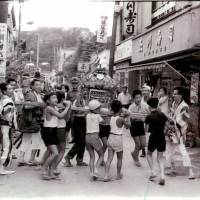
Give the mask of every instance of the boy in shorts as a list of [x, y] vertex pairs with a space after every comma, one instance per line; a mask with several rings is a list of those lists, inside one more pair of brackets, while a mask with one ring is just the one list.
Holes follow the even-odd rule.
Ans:
[[[86, 129], [87, 127], [86, 136], [86, 148], [89, 153], [90, 159], [89, 165], [90, 169], [90, 177], [91, 181], [93, 181], [97, 180], [98, 171], [101, 164], [103, 160], [103, 155], [104, 155], [103, 151], [103, 147], [101, 141], [99, 137], [99, 125], [103, 120], [99, 113], [100, 111], [101, 104], [100, 103], [98, 100], [91, 100], [88, 105], [90, 111], [89, 112], [86, 116]], [[96, 163], [96, 168], [95, 165], [95, 151], [96, 151], [99, 157]]]
[[164, 157], [163, 155], [166, 149], [166, 144], [164, 131], [165, 125], [167, 121], [167, 118], [164, 113], [163, 113], [157, 109], [158, 105], [158, 98], [150, 98], [147, 102], [150, 108], [151, 113], [147, 116], [145, 121], [146, 127], [147, 128], [145, 128], [147, 132], [150, 132], [150, 135], [148, 143], [148, 148], [147, 159], [151, 172], [149, 179], [153, 180], [156, 176], [153, 170], [154, 170], [153, 159], [152, 155], [155, 150], [157, 150], [157, 159], [160, 172], [160, 179], [159, 184], [161, 185], [165, 185], [164, 168]]

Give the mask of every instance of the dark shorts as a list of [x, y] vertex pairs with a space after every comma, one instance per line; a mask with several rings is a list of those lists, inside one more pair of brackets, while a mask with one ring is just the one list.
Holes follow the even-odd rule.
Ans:
[[71, 121], [67, 121], [66, 124], [66, 129], [65, 127], [66, 132], [69, 132], [72, 126]]
[[148, 143], [148, 151], [153, 152], [156, 150], [159, 152], [164, 152], [166, 149], [166, 142], [164, 134], [162, 135], [164, 136], [150, 135]]
[[131, 123], [130, 132], [132, 137], [140, 136], [145, 135], [144, 123], [145, 122], [141, 121], [132, 120]]
[[57, 128], [43, 127], [42, 131], [41, 129], [41, 134], [43, 141], [46, 146], [55, 145], [59, 144], [58, 143], [57, 132]]
[[110, 132], [110, 125], [99, 125], [99, 136], [100, 138], [107, 137], [108, 139]]
[[122, 105], [123, 108], [128, 109], [130, 105], [131, 104], [125, 104], [127, 105]]
[[57, 139], [59, 144], [62, 143], [64, 143], [66, 140], [66, 128], [57, 128], [56, 133]]

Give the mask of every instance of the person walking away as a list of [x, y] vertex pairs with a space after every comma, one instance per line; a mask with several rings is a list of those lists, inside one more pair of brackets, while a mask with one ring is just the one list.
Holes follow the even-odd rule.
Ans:
[[142, 92], [139, 90], [134, 90], [133, 93], [132, 98], [133, 96], [133, 102], [130, 106], [128, 110], [131, 114], [131, 123], [130, 132], [133, 139], [135, 143], [135, 148], [133, 152], [131, 152], [131, 154], [136, 166], [140, 167], [141, 165], [140, 161], [139, 160], [139, 152], [140, 150], [145, 148], [146, 144], [146, 137], [144, 127], [144, 122], [145, 118], [149, 113], [149, 108], [147, 104], [143, 101], [142, 100]]
[[[21, 122], [21, 126], [20, 130], [23, 134], [22, 141], [20, 148], [20, 153], [18, 166], [23, 166], [27, 164], [33, 166], [38, 164], [39, 163], [35, 160], [36, 154], [43, 146], [44, 145], [42, 141], [40, 133], [42, 122], [43, 112], [42, 105], [43, 101], [40, 94], [41, 90], [41, 84], [40, 80], [36, 79], [33, 79], [30, 85], [31, 86], [31, 90], [25, 95], [25, 101], [36, 103], [38, 103], [38, 105], [28, 106], [30, 105], [25, 105], [23, 109], [22, 117]], [[25, 162], [24, 157], [25, 159], [25, 153], [29, 150], [31, 150], [31, 155], [28, 163]]]
[[176, 152], [177, 152], [181, 153], [184, 167], [187, 167], [189, 174], [188, 178], [191, 179], [195, 179], [191, 163], [191, 160], [185, 146], [186, 136], [188, 125], [187, 120], [190, 118], [189, 113], [189, 107], [187, 103], [186, 103], [184, 99], [186, 99], [186, 89], [180, 86], [173, 89], [173, 97], [174, 101], [172, 105], [171, 112], [171, 117], [169, 114], [170, 119], [174, 124], [176, 133], [175, 137], [176, 139], [171, 142], [167, 143], [167, 158], [170, 162], [171, 166], [171, 172], [168, 174], [174, 174], [175, 172], [175, 165], [174, 156]]
[[[66, 106], [62, 113], [59, 113], [56, 108], [58, 101], [56, 94], [52, 92], [45, 95], [44, 100], [47, 104], [47, 107], [45, 108], [44, 115], [44, 126], [41, 132], [42, 134], [42, 138], [47, 148], [48, 155], [44, 161], [43, 166], [43, 171], [42, 175], [44, 180], [48, 180], [55, 179], [56, 175], [54, 165], [55, 167], [57, 165], [58, 161], [59, 151], [58, 153], [57, 145], [59, 144], [59, 140], [57, 136], [58, 118], [61, 119], [66, 115], [71, 104], [70, 102], [63, 102]], [[54, 164], [56, 161], [55, 165]]]
[[[88, 166], [87, 163], [83, 162], [83, 160], [85, 149], [85, 145], [86, 127], [86, 113], [83, 111], [74, 111], [74, 117], [72, 125], [72, 128], [74, 132], [74, 144], [65, 157], [65, 159], [64, 166], [68, 167], [72, 167], [74, 165], [72, 165], [70, 160], [74, 158], [76, 155], [77, 165], [78, 166]], [[81, 96], [80, 92], [73, 104], [74, 107], [78, 107], [83, 108], [86, 106], [85, 99], [84, 101], [82, 94]]]
[[127, 86], [123, 86], [122, 91], [118, 96], [118, 98], [117, 98], [122, 104], [123, 108], [124, 108], [128, 109], [131, 102], [131, 96], [128, 92], [127, 89], [128, 91], [128, 87]]
[[146, 117], [145, 122], [146, 127], [145, 128], [147, 132], [150, 132], [149, 140], [148, 141], [148, 145], [147, 160], [151, 171], [149, 179], [152, 180], [156, 177], [154, 170], [153, 157], [152, 155], [155, 150], [157, 150], [157, 160], [160, 172], [160, 179], [159, 184], [161, 185], [165, 185], [164, 166], [164, 157], [163, 155], [166, 149], [166, 144], [164, 131], [166, 122], [167, 122], [167, 118], [164, 113], [161, 112], [158, 108], [158, 98], [150, 98], [147, 102], [150, 108], [151, 113]]
[[[90, 159], [89, 165], [90, 169], [90, 180], [93, 181], [97, 179], [99, 171], [100, 166], [103, 160], [103, 154], [104, 156], [103, 147], [101, 141], [99, 137], [99, 125], [103, 120], [99, 113], [100, 113], [100, 109], [101, 105], [99, 101], [97, 100], [91, 100], [88, 105], [90, 110], [90, 111], [86, 116], [86, 128], [87, 126], [86, 135], [86, 148], [89, 153]], [[95, 150], [98, 155], [98, 159], [95, 166]]]
[[15, 120], [17, 118], [14, 118], [15, 112], [15, 108], [14, 103], [12, 99], [13, 93], [13, 87], [10, 85], [5, 84], [7, 83], [1, 83], [0, 85], [0, 89], [2, 93], [0, 104], [1, 104], [1, 117], [0, 122], [2, 137], [2, 146], [3, 151], [1, 155], [0, 166], [0, 174], [3, 175], [13, 174], [16, 171], [10, 171], [5, 169], [6, 165], [7, 167], [10, 162], [11, 158], [12, 145], [11, 134], [11, 127], [13, 126], [13, 122], [14, 122], [14, 126], [16, 130], [18, 130], [17, 123]]
[[158, 96], [159, 101], [158, 103], [158, 107], [161, 111], [162, 112], [166, 115], [168, 115], [169, 111], [169, 105], [168, 98], [169, 100], [167, 93], [167, 89], [166, 87], [162, 87], [159, 89]]
[[113, 100], [111, 104], [111, 108], [114, 114], [113, 115], [111, 118], [110, 122], [111, 130], [108, 140], [108, 157], [106, 163], [106, 168], [104, 180], [105, 182], [110, 181], [111, 181], [111, 178], [109, 176], [110, 166], [113, 159], [115, 152], [117, 155], [117, 178], [115, 179], [119, 180], [123, 178], [121, 171], [122, 167], [123, 151], [123, 135], [122, 137], [123, 130], [123, 126], [130, 127], [130, 120], [128, 116], [128, 118], [124, 118], [120, 116], [120, 115], [122, 111], [122, 106], [121, 102], [117, 100]]

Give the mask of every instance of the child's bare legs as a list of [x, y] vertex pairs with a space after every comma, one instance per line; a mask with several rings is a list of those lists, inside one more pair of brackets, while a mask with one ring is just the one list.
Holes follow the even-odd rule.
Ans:
[[97, 150], [98, 155], [98, 159], [96, 165], [95, 173], [98, 174], [101, 163], [102, 165], [104, 153], [103, 150], [103, 148], [99, 149], [101, 150]]
[[91, 180], [94, 180], [95, 178], [94, 173], [95, 163], [94, 165], [95, 161], [95, 156], [94, 149], [91, 147], [87, 147], [87, 149], [89, 153], [90, 159], [89, 164], [90, 170], [90, 174]]
[[66, 142], [63, 142], [57, 145], [58, 151], [58, 155], [55, 160], [56, 161], [52, 163], [52, 167], [54, 171], [55, 174], [60, 174], [60, 172], [56, 171], [57, 167], [63, 158], [63, 157], [65, 153]]
[[110, 166], [114, 156], [114, 152], [113, 149], [112, 149], [108, 147], [108, 157], [106, 163], [105, 178], [104, 177], [105, 181], [109, 180], [109, 174]]
[[123, 151], [119, 152], [117, 152], [117, 180], [118, 180], [122, 179], [122, 175], [121, 171], [122, 167]]
[[154, 171], [154, 167], [153, 162], [152, 152], [148, 151], [147, 154], [147, 160], [151, 171], [149, 179], [151, 180], [151, 179], [155, 177]]
[[102, 137], [101, 140], [103, 144], [103, 159], [102, 163], [106, 163], [104, 161], [104, 155], [107, 149], [107, 144], [108, 138], [106, 137]]
[[160, 180], [159, 184], [162, 185], [166, 184], [165, 183], [164, 168], [164, 159], [163, 152], [157, 152], [157, 160], [160, 172]]
[[50, 153], [49, 157], [46, 159], [43, 165], [43, 168], [47, 175], [51, 176], [52, 178], [53, 174], [53, 170], [52, 167], [50, 167], [52, 163], [58, 155], [58, 151], [56, 145], [50, 145], [46, 147], [48, 148], [47, 149]]

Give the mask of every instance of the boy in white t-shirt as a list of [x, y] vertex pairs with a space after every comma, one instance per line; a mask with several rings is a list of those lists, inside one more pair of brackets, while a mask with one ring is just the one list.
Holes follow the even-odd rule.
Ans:
[[[91, 181], [97, 180], [97, 176], [99, 168], [103, 160], [103, 146], [99, 137], [99, 125], [103, 120], [99, 113], [100, 111], [101, 104], [100, 103], [98, 100], [91, 100], [88, 105], [90, 110], [86, 117], [86, 128], [87, 126], [86, 135], [86, 148], [89, 153], [90, 159], [89, 165], [90, 169], [90, 177]], [[95, 166], [95, 151], [96, 151], [99, 157], [96, 163], [96, 169]]]

